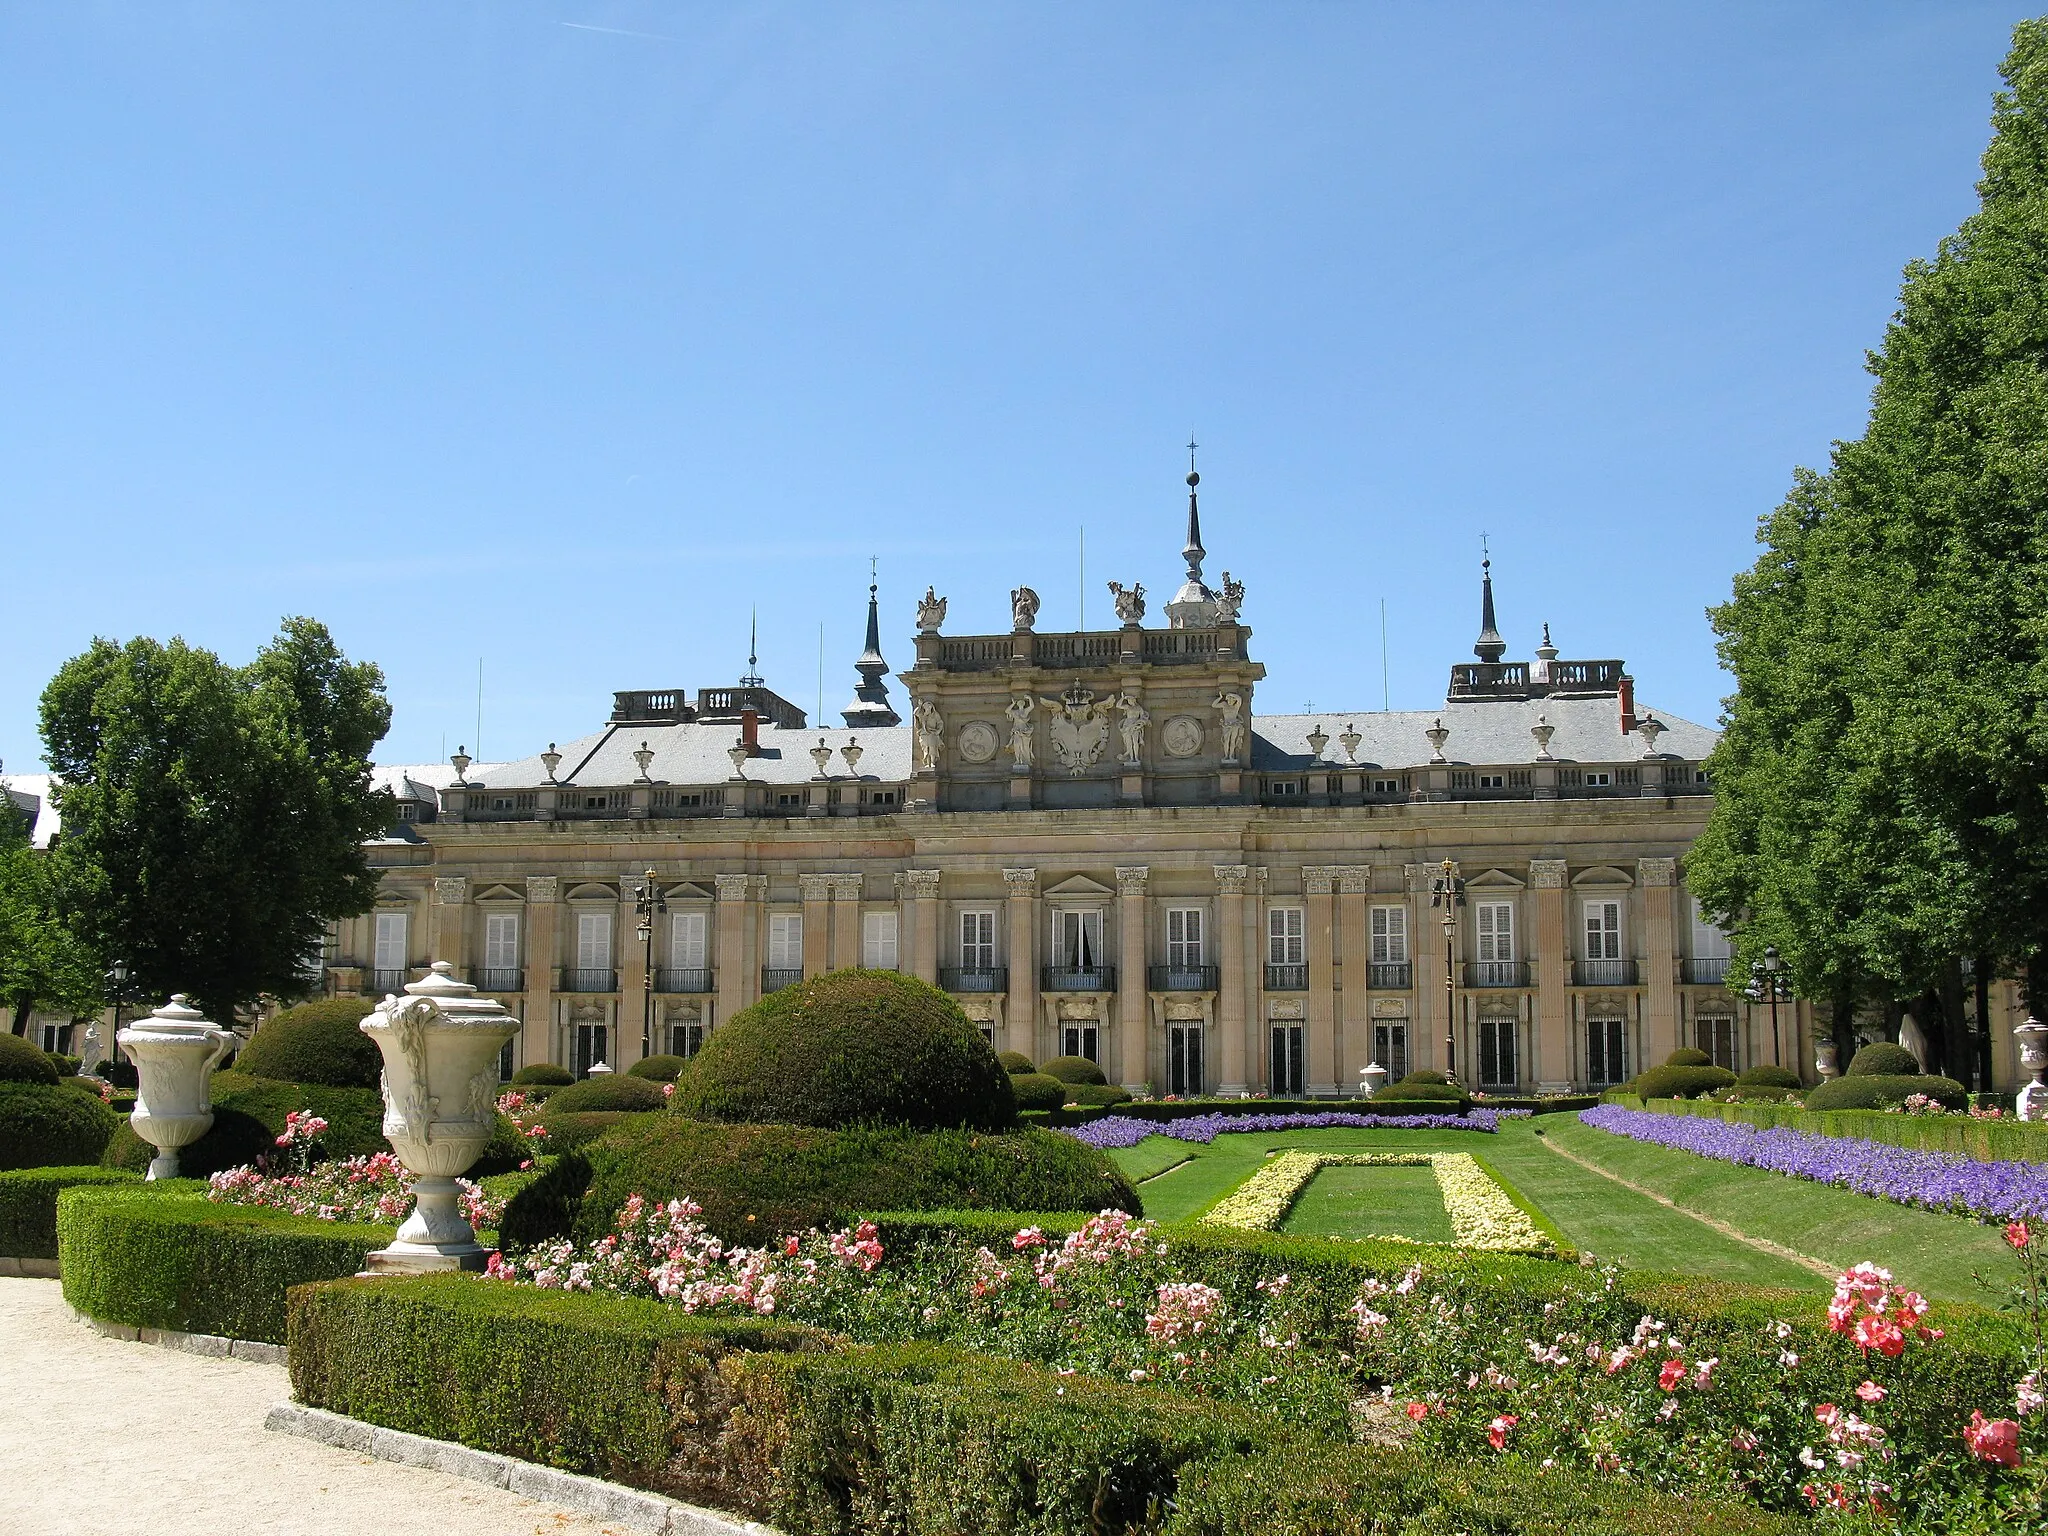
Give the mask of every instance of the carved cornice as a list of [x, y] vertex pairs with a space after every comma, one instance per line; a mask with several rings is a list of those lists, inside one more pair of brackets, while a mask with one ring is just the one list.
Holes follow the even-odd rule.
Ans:
[[467, 900], [468, 882], [467, 877], [436, 877], [433, 882], [435, 900], [437, 904], [448, 905], [461, 905]]
[[1150, 867], [1139, 866], [1135, 867], [1118, 867], [1114, 870], [1120, 897], [1142, 898], [1146, 893]]
[[1640, 884], [1646, 887], [1671, 887], [1675, 882], [1677, 860], [1673, 858], [1642, 858], [1637, 861]]
[[896, 888], [911, 899], [925, 900], [938, 898], [942, 871], [912, 869], [898, 872], [895, 878]]
[[559, 876], [528, 876], [525, 880], [526, 900], [530, 903], [551, 903], [557, 901], [559, 888]]
[[1336, 866], [1304, 866], [1301, 871], [1304, 893], [1310, 895], [1331, 895], [1341, 877], [1341, 869]]
[[1036, 898], [1038, 873], [1035, 868], [1017, 869], [1005, 868], [1002, 873], [1010, 898]]
[[1567, 882], [1567, 861], [1560, 859], [1538, 859], [1529, 861], [1530, 885], [1537, 889], [1562, 889]]

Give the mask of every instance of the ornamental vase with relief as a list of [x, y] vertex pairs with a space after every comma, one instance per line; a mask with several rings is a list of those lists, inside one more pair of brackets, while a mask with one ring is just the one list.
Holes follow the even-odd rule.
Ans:
[[403, 997], [388, 997], [358, 1027], [377, 1044], [383, 1057], [384, 1133], [413, 1179], [414, 1207], [389, 1247], [367, 1256], [370, 1274], [483, 1268], [488, 1256], [460, 1208], [456, 1178], [474, 1164], [495, 1131], [499, 1054], [521, 1025], [501, 1004], [455, 978], [447, 962], [436, 962], [424, 979], [408, 984]]
[[2022, 1085], [2016, 1097], [2016, 1112], [2019, 1119], [2029, 1121], [2048, 1121], [2048, 1070], [2048, 1028], [2031, 1016], [2012, 1032], [2019, 1049], [2021, 1069], [2031, 1074], [2031, 1080]]
[[209, 1085], [215, 1068], [237, 1041], [235, 1034], [206, 1020], [180, 993], [149, 1017], [118, 1033], [118, 1042], [138, 1068], [137, 1098], [129, 1120], [136, 1133], [158, 1149], [145, 1176], [150, 1180], [172, 1178], [178, 1175], [180, 1149], [202, 1137], [214, 1124]]

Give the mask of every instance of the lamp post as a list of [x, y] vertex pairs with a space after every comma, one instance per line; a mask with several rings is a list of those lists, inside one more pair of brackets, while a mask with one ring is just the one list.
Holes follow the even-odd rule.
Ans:
[[113, 1004], [113, 1016], [111, 1046], [108, 1055], [109, 1062], [119, 1062], [119, 1036], [122, 1026], [122, 1010], [126, 994], [126, 985], [129, 973], [124, 962], [116, 961], [106, 974], [105, 978], [107, 993]]
[[1767, 1003], [1769, 1007], [1773, 1045], [1772, 1058], [1774, 1064], [1782, 1065], [1777, 1008], [1780, 1000], [1791, 1001], [1790, 982], [1784, 975], [1780, 954], [1775, 946], [1767, 946], [1762, 961], [1752, 963], [1750, 980], [1743, 993], [1751, 1003]]
[[1446, 1076], [1454, 1081], [1457, 1075], [1455, 1032], [1455, 982], [1458, 922], [1457, 912], [1466, 904], [1466, 882], [1456, 875], [1454, 862], [1446, 858], [1431, 885], [1431, 905], [1440, 910], [1445, 943], [1446, 1044]]
[[647, 869], [636, 898], [636, 911], [639, 917], [638, 936], [643, 944], [644, 955], [643, 976], [643, 1027], [642, 1058], [652, 1055], [652, 1023], [654, 1010], [655, 976], [653, 961], [654, 917], [667, 912], [665, 897], [658, 887], [656, 873], [653, 869]]

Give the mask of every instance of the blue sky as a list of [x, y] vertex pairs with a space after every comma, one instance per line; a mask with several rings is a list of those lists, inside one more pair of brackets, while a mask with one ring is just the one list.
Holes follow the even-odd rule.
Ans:
[[386, 671], [396, 717], [385, 760], [428, 760], [474, 739], [480, 658], [485, 756], [518, 756], [593, 727], [616, 688], [724, 684], [741, 672], [754, 604], [769, 683], [813, 708], [822, 622], [830, 718], [851, 693], [870, 554], [880, 558], [886, 655], [908, 666], [913, 597], [935, 583], [959, 633], [1006, 628], [1009, 587], [1036, 586], [1045, 630], [1075, 625], [1084, 526], [1089, 624], [1108, 621], [1107, 578], [1144, 581], [1158, 607], [1177, 580], [1187, 436], [1199, 436], [1209, 563], [1246, 581], [1263, 711], [1379, 708], [1383, 600], [1393, 707], [1428, 708], [1476, 633], [1479, 535], [1489, 533], [1509, 654], [1526, 657], [1548, 619], [1566, 656], [1625, 656], [1647, 703], [1710, 722], [1724, 688], [1705, 619], [1794, 470], [1862, 426], [1867, 374], [1901, 271], [1966, 215], [2014, 5], [1925, 3], [1034, 5], [12, 3], [0, 17], [0, 674], [0, 760], [32, 770], [41, 685], [95, 635], [175, 634], [245, 661], [288, 613], [313, 613]]

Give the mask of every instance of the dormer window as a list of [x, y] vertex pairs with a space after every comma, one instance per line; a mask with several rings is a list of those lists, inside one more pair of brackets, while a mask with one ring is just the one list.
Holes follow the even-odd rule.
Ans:
[[1477, 787], [1484, 789], [1499, 789], [1506, 787], [1506, 778], [1504, 773], [1480, 773], [1477, 779]]
[[1590, 770], [1585, 770], [1584, 779], [1585, 787], [1611, 787], [1613, 780], [1610, 772], [1606, 770]]

